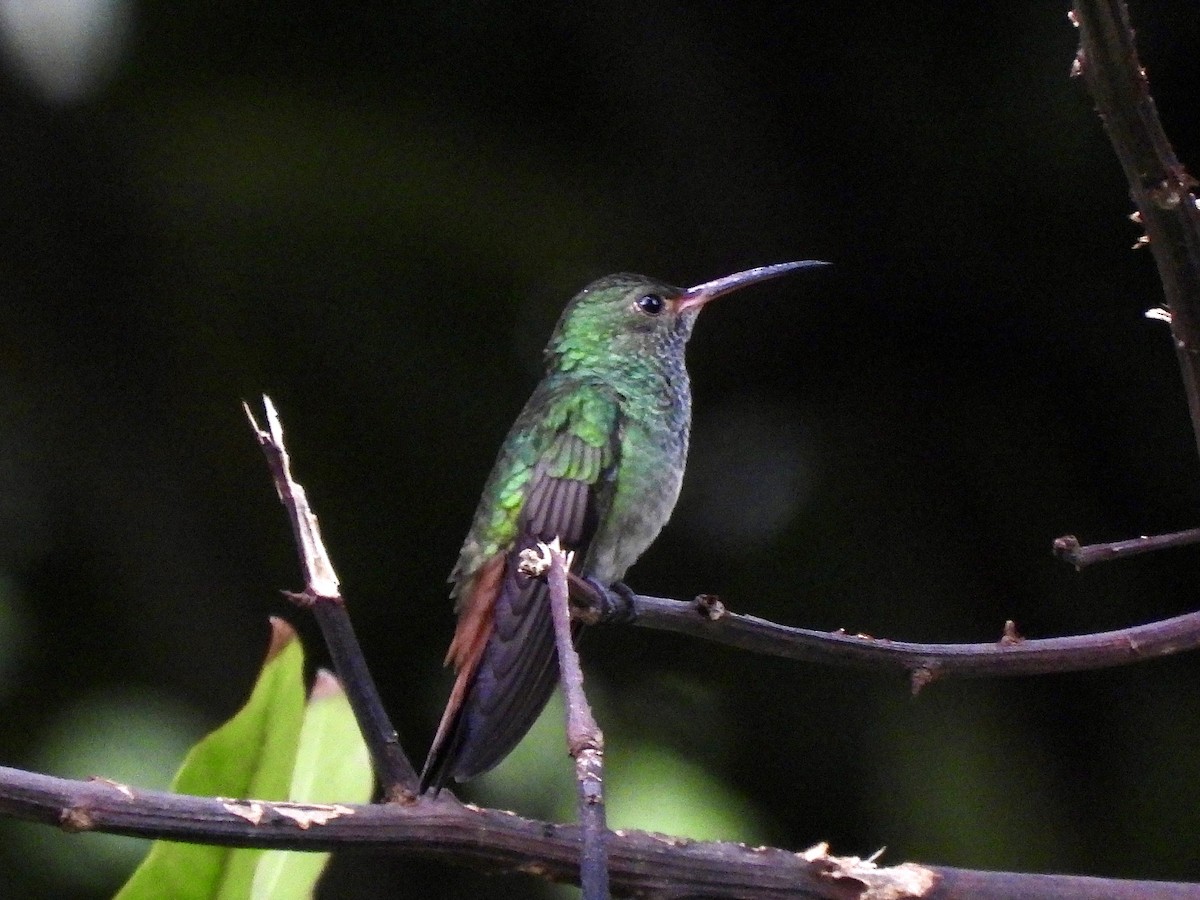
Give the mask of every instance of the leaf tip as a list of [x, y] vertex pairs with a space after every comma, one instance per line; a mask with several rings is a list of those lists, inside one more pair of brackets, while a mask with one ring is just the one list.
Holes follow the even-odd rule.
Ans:
[[310, 693], [310, 701], [317, 701], [345, 695], [342, 687], [336, 676], [327, 669], [321, 668], [316, 672]]
[[268, 663], [274, 659], [288, 647], [293, 641], [297, 640], [297, 635], [293, 627], [282, 618], [271, 616], [269, 620], [271, 629], [271, 636], [266, 659]]

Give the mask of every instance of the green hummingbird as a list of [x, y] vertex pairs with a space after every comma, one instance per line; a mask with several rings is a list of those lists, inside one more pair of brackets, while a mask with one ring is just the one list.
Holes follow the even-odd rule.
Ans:
[[450, 779], [465, 781], [496, 766], [524, 736], [548, 701], [559, 676], [547, 585], [518, 571], [518, 557], [522, 550], [559, 538], [565, 550], [574, 550], [574, 572], [605, 586], [620, 580], [667, 523], [678, 497], [686, 461], [691, 415], [691, 393], [683, 355], [699, 311], [714, 298], [754, 283], [825, 262], [804, 260], [754, 268], [682, 290], [638, 274], [614, 274], [590, 283], [567, 304], [545, 349], [546, 372], [511, 428], [499, 452], [450, 579], [458, 621], [445, 661], [455, 665], [456, 678], [421, 776], [421, 790], [439, 791]]

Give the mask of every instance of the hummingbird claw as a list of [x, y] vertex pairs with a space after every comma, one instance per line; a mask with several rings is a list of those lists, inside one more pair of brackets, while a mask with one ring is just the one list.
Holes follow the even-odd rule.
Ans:
[[615, 582], [610, 585], [605, 585], [593, 577], [585, 576], [584, 579], [592, 589], [596, 598], [597, 621], [616, 624], [630, 622], [635, 618], [634, 591], [622, 582]]

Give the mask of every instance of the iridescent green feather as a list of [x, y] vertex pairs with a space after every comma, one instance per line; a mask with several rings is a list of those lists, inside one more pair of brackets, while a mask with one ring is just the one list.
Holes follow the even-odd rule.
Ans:
[[564, 478], [594, 484], [613, 463], [613, 438], [618, 412], [618, 400], [609, 388], [594, 382], [562, 377], [544, 380], [512, 427], [483, 492], [474, 520], [450, 579], [454, 584], [453, 595], [457, 597], [463, 586], [485, 561], [513, 545], [535, 471], [557, 478]]

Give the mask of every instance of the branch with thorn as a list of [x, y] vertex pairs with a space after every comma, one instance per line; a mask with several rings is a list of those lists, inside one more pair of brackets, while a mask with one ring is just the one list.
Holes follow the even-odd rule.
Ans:
[[[1081, 36], [1071, 75], [1084, 81], [1127, 179], [1136, 208], [1130, 218], [1146, 230], [1134, 249], [1148, 247], [1153, 254], [1163, 289], [1164, 306], [1147, 314], [1168, 324], [1185, 391], [1196, 445], [1200, 452], [1200, 302], [1200, 203], [1195, 192], [1197, 182], [1179, 161], [1160, 121], [1145, 71], [1140, 63], [1127, 4], [1121, 0], [1077, 0], [1069, 17]], [[1054, 541], [1055, 554], [1077, 568], [1100, 562], [1200, 542], [1200, 528], [1187, 531], [1084, 546], [1070, 534]]]
[[398, 735], [391, 723], [369, 670], [340, 592], [340, 583], [322, 539], [317, 518], [310, 508], [304, 488], [293, 479], [281, 423], [277, 410], [269, 397], [263, 396], [267, 429], [260, 426], [248, 404], [243, 403], [243, 408], [266, 459], [280, 500], [288, 513], [306, 585], [301, 593], [285, 592], [285, 596], [313, 612], [372, 758], [373, 765], [385, 798], [392, 801], [410, 803], [417, 797], [418, 777], [411, 762], [401, 748]]

